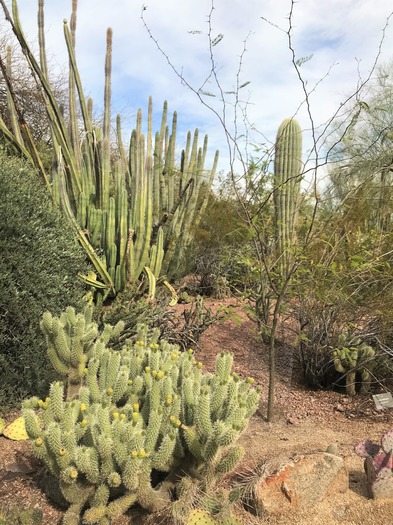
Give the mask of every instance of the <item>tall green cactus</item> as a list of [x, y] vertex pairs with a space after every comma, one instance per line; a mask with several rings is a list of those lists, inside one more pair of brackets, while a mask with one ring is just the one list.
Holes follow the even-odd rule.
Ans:
[[275, 146], [274, 171], [274, 187], [273, 191], [274, 205], [274, 222], [276, 242], [276, 255], [279, 260], [279, 267], [282, 276], [285, 280], [291, 260], [291, 253], [296, 239], [295, 230], [298, 211], [300, 187], [302, 168], [302, 134], [300, 126], [295, 119], [285, 119], [281, 124], [278, 130]]
[[[66, 389], [62, 381], [51, 384], [49, 397], [44, 401], [34, 397], [24, 402], [23, 415], [34, 453], [58, 480], [64, 497], [71, 504], [63, 519], [66, 525], [79, 525], [81, 513], [85, 524], [110, 523], [111, 518], [123, 514], [135, 501], [150, 511], [162, 510], [171, 502], [174, 492], [178, 504], [184, 498], [189, 501], [193, 486], [205, 494], [237, 464], [243, 451], [234, 443], [245, 428], [259, 401], [259, 391], [253, 387], [253, 379], [242, 380], [232, 371], [232, 355], [224, 351], [217, 356], [215, 373], [202, 373], [202, 364], [196, 361], [192, 351], [180, 352], [177, 346], [158, 340], [156, 331], [148, 340], [147, 328], [142, 326], [135, 342], [128, 340], [120, 352], [108, 348], [107, 343], [119, 327], [106, 326], [100, 334], [88, 309], [84, 316], [69, 308], [57, 319], [45, 313], [41, 325], [48, 341], [48, 354], [55, 368], [68, 379]], [[165, 480], [157, 487], [152, 485], [152, 470], [161, 472]]]
[[[198, 148], [198, 130], [188, 134], [186, 146], [182, 153], [180, 166], [175, 165], [177, 117], [174, 113], [171, 129], [167, 127], [167, 105], [165, 101], [160, 129], [153, 138], [153, 106], [150, 98], [147, 119], [147, 137], [142, 132], [142, 111], [138, 110], [136, 126], [132, 133], [127, 157], [122, 140], [121, 121], [117, 116], [118, 161], [112, 161], [110, 129], [111, 117], [111, 79], [112, 31], [108, 28], [105, 67], [104, 116], [102, 129], [92, 123], [92, 101], [85, 98], [75, 56], [75, 39], [77, 12], [77, 0], [73, 0], [70, 27], [64, 21], [64, 34], [69, 57], [69, 117], [66, 123], [49, 81], [46, 62], [43, 0], [39, 1], [38, 29], [39, 33], [40, 63], [34, 58], [21, 28], [16, 0], [12, 0], [12, 17], [8, 11], [4, 1], [0, 0], [7, 17], [22, 48], [32, 71], [37, 79], [45, 100], [51, 129], [54, 159], [52, 173], [47, 175], [40, 161], [22, 141], [22, 134], [6, 129], [4, 123], [0, 122], [0, 132], [34, 163], [49, 182], [53, 198], [60, 206], [73, 225], [80, 241], [94, 265], [100, 279], [85, 278], [87, 284], [113, 294], [123, 289], [129, 281], [136, 281], [146, 267], [156, 279], [162, 274], [172, 275], [176, 270], [191, 240], [191, 226], [197, 224], [207, 201], [207, 193], [203, 190], [212, 185], [218, 159], [217, 152], [211, 172], [205, 172], [204, 165], [207, 149], [207, 136], [202, 148]], [[15, 101], [9, 88], [9, 103], [13, 123], [18, 122]], [[77, 98], [82, 121], [78, 122]]]

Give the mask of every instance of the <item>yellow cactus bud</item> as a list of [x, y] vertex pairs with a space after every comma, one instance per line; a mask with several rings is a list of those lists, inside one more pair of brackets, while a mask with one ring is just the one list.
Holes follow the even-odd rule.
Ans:
[[193, 365], [196, 365], [197, 363], [196, 359], [193, 359], [192, 362]]
[[119, 417], [119, 413], [118, 412], [114, 412], [113, 414], [113, 418], [116, 419], [120, 418]]
[[166, 406], [170, 406], [172, 403], [173, 399], [171, 395], [168, 395], [166, 399], [165, 404]]
[[171, 355], [171, 359], [174, 360], [176, 360], [178, 358], [178, 354], [172, 353]]
[[163, 374], [165, 373], [161, 370], [157, 372], [156, 377], [159, 380], [163, 378], [165, 374]]
[[144, 449], [140, 449], [142, 450], [139, 450], [138, 455], [139, 458], [144, 458], [146, 455], [146, 453]]
[[153, 370], [152, 375], [154, 378], [156, 377], [158, 372], [155, 370]]
[[130, 378], [127, 383], [128, 386], [130, 386], [134, 383], [133, 382]]
[[60, 456], [64, 456], [66, 452], [65, 448], [60, 448], [62, 449], [59, 449], [58, 453]]
[[188, 349], [187, 353], [188, 351], [188, 354], [192, 355], [194, 351], [192, 350], [194, 349]]
[[88, 375], [88, 368], [85, 367], [83, 370], [83, 375], [86, 376]]
[[145, 368], [145, 372], [148, 373], [150, 373], [151, 369], [149, 366], [146, 366]]
[[254, 378], [250, 377], [248, 377], [246, 381], [248, 384], [253, 384], [255, 382]]
[[49, 405], [51, 400], [50, 397], [46, 397], [45, 402], [48, 406]]
[[200, 369], [203, 367], [203, 363], [202, 362], [198, 362], [197, 364], [197, 368]]
[[159, 345], [156, 343], [152, 343], [149, 345], [151, 349], [155, 350], [159, 348]]
[[121, 485], [121, 478], [119, 474], [117, 473], [115, 473], [111, 475], [108, 481], [109, 481], [109, 485], [113, 487], [117, 487]]
[[144, 347], [143, 346], [146, 344], [142, 341], [136, 341], [135, 345], [136, 344], [138, 346]]
[[42, 446], [43, 444], [43, 439], [40, 437], [38, 437], [35, 441], [35, 445], [38, 447]]
[[78, 471], [76, 469], [72, 469], [69, 474], [70, 478], [75, 480], [78, 476]]
[[113, 393], [113, 388], [109, 387], [106, 391], [107, 395], [112, 395]]
[[137, 423], [139, 419], [139, 413], [137, 412], [133, 412], [132, 415], [132, 419], [134, 423]]
[[87, 405], [85, 403], [81, 403], [80, 407], [80, 411], [83, 412], [87, 410]]
[[81, 422], [81, 426], [84, 427], [86, 427], [88, 423], [87, 419], [83, 419]]
[[38, 406], [42, 408], [44, 404], [44, 401], [40, 399], [38, 402]]
[[133, 406], [133, 411], [135, 412], [139, 412], [139, 408], [140, 408], [138, 403], [134, 403]]
[[134, 450], [131, 452], [131, 457], [134, 459], [138, 457], [138, 451]]
[[120, 418], [121, 420], [125, 420], [126, 418], [126, 414], [122, 413], [121, 415], [120, 413]]

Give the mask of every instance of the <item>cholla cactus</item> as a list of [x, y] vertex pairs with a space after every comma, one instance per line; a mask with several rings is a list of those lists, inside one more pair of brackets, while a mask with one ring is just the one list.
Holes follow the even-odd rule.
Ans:
[[[224, 352], [217, 356], [215, 373], [203, 373], [191, 350], [184, 352], [164, 341], [159, 342], [157, 331], [148, 339], [146, 327], [141, 327], [136, 342], [128, 341], [120, 352], [109, 349], [106, 344], [112, 331], [109, 326], [99, 335], [89, 317], [77, 316], [71, 322], [74, 312], [68, 309], [58, 320], [45, 313], [43, 327], [47, 335], [52, 362], [57, 364], [64, 376], [75, 378], [72, 396], [66, 396], [63, 382], [54, 382], [45, 401], [32, 398], [24, 403], [23, 414], [34, 453], [59, 480], [61, 491], [70, 504], [63, 521], [68, 525], [79, 524], [81, 513], [85, 524], [109, 524], [112, 518], [122, 514], [136, 501], [151, 512], [167, 507], [175, 490], [179, 499], [183, 489], [184, 497], [190, 497], [180, 478], [193, 479], [201, 491], [206, 491], [235, 466], [242, 454], [242, 449], [234, 444], [259, 403], [259, 391], [254, 388], [252, 379], [242, 380], [232, 371], [232, 355]], [[61, 328], [68, 337], [67, 346], [70, 353], [60, 354], [59, 342], [53, 334], [53, 326]], [[158, 488], [151, 485], [152, 470], [162, 472], [165, 479]], [[74, 341], [83, 347], [76, 352], [73, 346]]]
[[361, 341], [359, 338], [351, 339], [345, 334], [340, 334], [337, 347], [332, 352], [335, 367], [338, 372], [346, 375], [346, 391], [348, 395], [356, 396], [356, 374], [360, 372], [361, 378], [361, 384], [360, 393], [364, 394], [368, 392], [370, 387], [370, 361], [375, 354], [375, 350], [370, 346]]
[[354, 448], [357, 455], [365, 458], [365, 469], [367, 474], [370, 492], [371, 496], [376, 498], [381, 497], [393, 497], [393, 428], [383, 434], [381, 438], [381, 445], [368, 440], [362, 441], [356, 444]]

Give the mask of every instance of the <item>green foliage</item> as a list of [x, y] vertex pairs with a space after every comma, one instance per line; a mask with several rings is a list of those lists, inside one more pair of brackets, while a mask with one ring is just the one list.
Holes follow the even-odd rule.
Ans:
[[[85, 524], [108, 523], [113, 517], [121, 515], [136, 502], [149, 511], [163, 510], [172, 500], [174, 493], [178, 502], [190, 499], [190, 484], [181, 480], [192, 480], [191, 485], [197, 484], [198, 490], [206, 493], [234, 468], [242, 455], [242, 448], [234, 444], [259, 403], [259, 391], [253, 387], [253, 379], [242, 380], [231, 371], [233, 356], [225, 351], [217, 356], [215, 373], [202, 373], [202, 364], [195, 360], [192, 350], [180, 352], [178, 347], [159, 339], [156, 329], [149, 338], [146, 327], [141, 327], [135, 341], [128, 340], [119, 352], [109, 348], [107, 343], [122, 330], [122, 325], [106, 325], [101, 333], [91, 319], [91, 307], [82, 315], [69, 308], [58, 319], [45, 312], [41, 325], [46, 336], [51, 362], [66, 377], [66, 383], [56, 382], [51, 385], [50, 394], [44, 401], [34, 397], [24, 402], [23, 415], [34, 453], [58, 480], [64, 497], [70, 504], [64, 518], [66, 524], [78, 524], [81, 513]], [[151, 483], [155, 473], [160, 472], [162, 481], [158, 486]]]
[[138, 331], [138, 325], [143, 324], [153, 328], [158, 328], [161, 334], [168, 338], [171, 314], [167, 306], [168, 299], [158, 292], [154, 301], [141, 292], [140, 288], [135, 285], [129, 284], [122, 292], [118, 293], [116, 297], [109, 306], [105, 306], [101, 311], [100, 320], [101, 325], [106, 324], [114, 325], [121, 321], [124, 323], [124, 327], [116, 340], [112, 342], [112, 346], [121, 347], [126, 339], [134, 337]]
[[46, 350], [39, 329], [39, 321], [46, 308], [58, 313], [68, 304], [81, 305], [84, 288], [82, 281], [78, 279], [78, 273], [87, 271], [83, 251], [74, 241], [72, 232], [64, 219], [53, 206], [45, 190], [37, 181], [37, 175], [21, 161], [7, 158], [2, 155], [0, 161], [0, 184], [2, 197], [0, 201], [0, 275], [2, 291], [0, 302], [0, 398], [2, 406], [14, 403], [34, 392], [41, 395], [47, 390], [49, 382], [55, 378], [45, 358]]
[[41, 510], [32, 505], [28, 508], [24, 508], [21, 504], [21, 506], [14, 504], [11, 506], [0, 505], [0, 525], [41, 525], [43, 517], [43, 514]]
[[[106, 45], [104, 111], [102, 127], [95, 126], [92, 119], [92, 101], [85, 99], [75, 57], [75, 41], [77, 1], [73, 3], [70, 25], [64, 22], [64, 33], [70, 62], [69, 83], [69, 122], [65, 120], [48, 77], [45, 49], [43, 3], [39, 4], [38, 18], [40, 63], [33, 55], [21, 29], [16, 0], [12, 1], [12, 15], [7, 16], [17, 39], [25, 54], [30, 68], [46, 103], [53, 147], [53, 169], [47, 174], [35, 143], [26, 131], [17, 109], [17, 103], [9, 89], [9, 109], [14, 126], [11, 133], [0, 120], [0, 128], [4, 136], [16, 151], [23, 153], [39, 170], [55, 202], [59, 204], [68, 219], [92, 263], [97, 275], [86, 277], [86, 282], [99, 291], [100, 298], [115, 295], [129, 284], [137, 282], [144, 270], [150, 277], [150, 294], [154, 295], [155, 281], [160, 275], [175, 276], [191, 241], [191, 227], [199, 222], [201, 213], [206, 206], [205, 189], [212, 185], [218, 159], [216, 152], [212, 170], [208, 172], [203, 168], [207, 151], [207, 135], [202, 147], [198, 146], [198, 129], [192, 134], [188, 133], [185, 147], [181, 153], [180, 167], [175, 165], [177, 117], [175, 112], [170, 129], [167, 123], [167, 105], [165, 101], [159, 131], [153, 135], [153, 107], [151, 97], [149, 101], [146, 137], [142, 132], [142, 111], [138, 110], [135, 128], [132, 132], [127, 155], [122, 141], [121, 118], [117, 117], [117, 146], [115, 155], [111, 148], [111, 92], [112, 30], [108, 28]], [[80, 116], [77, 109], [78, 99]]]
[[[323, 227], [305, 252], [300, 269], [297, 273], [296, 285], [298, 293], [291, 312], [299, 324], [299, 358], [306, 382], [311, 386], [319, 388], [334, 388], [342, 376], [343, 372], [337, 372], [332, 353], [332, 347], [340, 347], [339, 340], [342, 334], [349, 333], [372, 345], [376, 352], [376, 356], [370, 357], [367, 368], [373, 372], [373, 381], [386, 383], [391, 375], [391, 361], [384, 349], [390, 344], [392, 332], [393, 312], [390, 306], [393, 292], [392, 279], [392, 267], [389, 261], [389, 247], [391, 243], [391, 233], [383, 234], [373, 231], [367, 233], [362, 231], [364, 224], [362, 219], [347, 221], [347, 217], [337, 213], [328, 220], [322, 213], [319, 219]], [[354, 385], [354, 378], [346, 376], [349, 383]], [[369, 378], [365, 377], [364, 388], [367, 390]], [[362, 371], [358, 370], [355, 374], [361, 379]]]

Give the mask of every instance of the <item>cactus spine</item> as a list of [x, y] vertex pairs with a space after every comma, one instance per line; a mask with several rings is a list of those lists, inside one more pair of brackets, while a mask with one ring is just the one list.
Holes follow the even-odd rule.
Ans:
[[300, 126], [295, 119], [285, 119], [281, 124], [278, 130], [275, 146], [274, 171], [274, 187], [273, 191], [274, 207], [274, 222], [277, 252], [277, 256], [282, 277], [285, 279], [292, 259], [291, 255], [296, 241], [295, 229], [297, 219], [302, 168], [302, 134]]
[[[135, 501], [150, 511], [161, 510], [168, 505], [174, 492], [178, 502], [191, 499], [186, 480], [200, 492], [207, 493], [239, 462], [243, 451], [235, 443], [259, 403], [259, 391], [253, 387], [251, 379], [243, 380], [231, 372], [232, 356], [225, 351], [218, 355], [215, 374], [204, 374], [192, 351], [180, 352], [177, 346], [159, 340], [156, 331], [148, 338], [147, 327], [141, 327], [135, 342], [128, 340], [119, 352], [108, 348], [108, 342], [122, 328], [107, 325], [100, 334], [91, 319], [91, 309], [80, 315], [70, 308], [58, 318], [45, 313], [41, 325], [46, 337], [51, 362], [67, 381], [53, 383], [46, 401], [33, 398], [24, 402], [23, 413], [26, 429], [32, 444], [33, 452], [59, 481], [60, 488], [70, 506], [64, 517], [64, 523], [78, 523], [82, 514], [84, 524], [110, 523], [111, 518], [123, 514]], [[163, 472], [164, 479], [159, 487], [152, 486], [152, 470]]]
[[[162, 274], [172, 275], [180, 263], [191, 240], [191, 226], [197, 224], [207, 203], [207, 189], [212, 185], [218, 160], [217, 152], [211, 171], [205, 172], [204, 165], [207, 148], [207, 136], [202, 148], [198, 148], [198, 129], [192, 138], [189, 132], [180, 167], [175, 165], [177, 116], [175, 112], [170, 131], [167, 125], [167, 105], [165, 101], [160, 129], [153, 138], [153, 106], [150, 98], [147, 119], [147, 137], [142, 132], [142, 111], [138, 110], [136, 126], [131, 135], [128, 157], [123, 146], [121, 131], [121, 118], [117, 116], [118, 160], [112, 163], [110, 147], [112, 31], [108, 28], [105, 67], [104, 118], [102, 129], [92, 124], [92, 102], [85, 99], [75, 56], [75, 40], [77, 9], [77, 1], [73, 0], [70, 26], [64, 21], [64, 34], [69, 57], [69, 121], [67, 125], [49, 82], [46, 64], [44, 26], [43, 0], [39, 2], [38, 27], [39, 31], [40, 63], [34, 57], [21, 29], [16, 0], [12, 0], [13, 16], [8, 14], [14, 32], [38, 81], [45, 100], [52, 136], [54, 164], [49, 185], [53, 198], [60, 206], [72, 224], [81, 243], [93, 263], [99, 279], [83, 276], [86, 283], [104, 293], [113, 295], [122, 290], [128, 282], [138, 280], [147, 266], [156, 280]], [[18, 130], [5, 132], [1, 121], [0, 127], [6, 137], [27, 154]], [[77, 119], [77, 98], [79, 101], [82, 129]], [[15, 124], [15, 108], [10, 100], [10, 110]], [[29, 154], [29, 158], [42, 170], [37, 159]]]

